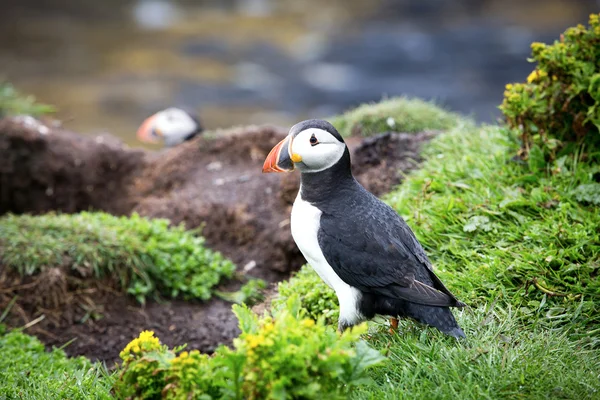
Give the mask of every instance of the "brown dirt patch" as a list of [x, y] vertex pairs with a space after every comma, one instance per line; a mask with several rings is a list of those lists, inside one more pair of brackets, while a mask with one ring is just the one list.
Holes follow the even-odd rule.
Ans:
[[130, 297], [112, 289], [113, 282], [83, 281], [72, 276], [67, 276], [61, 268], [51, 268], [37, 277], [22, 279], [13, 275], [11, 279], [2, 279], [5, 283], [0, 291], [0, 309], [4, 310], [15, 296], [19, 299], [11, 308], [7, 322], [12, 327], [27, 327], [24, 332], [38, 336], [48, 346], [61, 347], [69, 343], [64, 349], [70, 356], [85, 355], [95, 361], [104, 361], [109, 368], [120, 361], [119, 352], [143, 330], [152, 330], [165, 343], [171, 347], [187, 343], [189, 348], [211, 354], [220, 343], [228, 345], [239, 333], [237, 322], [231, 311], [231, 304], [219, 299], [213, 299], [205, 303], [180, 301], [159, 302], [153, 301], [143, 307]]
[[[264, 279], [271, 283], [284, 279], [303, 264], [304, 260], [292, 239], [289, 227], [290, 210], [298, 189], [299, 174], [262, 174], [261, 168], [268, 151], [287, 134], [283, 129], [267, 126], [238, 128], [216, 133], [215, 137], [200, 137], [175, 148], [154, 153], [128, 149], [113, 137], [87, 138], [57, 128], [12, 119], [0, 121], [0, 213], [41, 213], [49, 211], [75, 212], [90, 209], [101, 210], [117, 214], [136, 212], [144, 216], [169, 218], [173, 224], [184, 223], [188, 228], [202, 227], [208, 245], [234, 261], [240, 274]], [[143, 329], [152, 329], [168, 345], [188, 343], [189, 347], [211, 352], [219, 343], [228, 343], [238, 334], [237, 322], [230, 309], [230, 304], [216, 299], [206, 303], [174, 301], [161, 303], [151, 302], [142, 308], [132, 300], [109, 289], [112, 285], [78, 281], [56, 266], [50, 266], [44, 276], [22, 279], [9, 278], [0, 264], [0, 272], [6, 279], [0, 281], [0, 310], [18, 293], [19, 299], [11, 313], [10, 326], [21, 326], [45, 314], [45, 319], [28, 329], [50, 345], [61, 345], [76, 338], [65, 350], [70, 354], [84, 354], [91, 358], [114, 362], [123, 346]], [[385, 133], [368, 139], [354, 137], [347, 139], [352, 155], [354, 174], [365, 187], [378, 195], [386, 192], [402, 181], [403, 174], [418, 166], [420, 144], [430, 139], [435, 133], [408, 134]], [[231, 290], [240, 286], [238, 281], [224, 282], [222, 289]], [[51, 285], [52, 291], [33, 283], [38, 278]]]

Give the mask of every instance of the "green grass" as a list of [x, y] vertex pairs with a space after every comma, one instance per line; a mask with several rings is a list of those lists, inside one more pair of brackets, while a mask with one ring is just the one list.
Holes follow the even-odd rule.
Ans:
[[560, 159], [546, 170], [532, 172], [528, 165], [509, 160], [519, 147], [513, 133], [498, 127], [476, 127], [466, 124], [435, 139], [426, 151], [427, 162], [395, 192], [385, 198], [407, 221], [425, 247], [442, 279], [465, 301], [476, 306], [497, 298], [516, 307], [515, 318], [523, 319], [523, 323], [568, 330], [572, 334], [584, 336], [597, 347], [600, 343], [600, 335], [590, 337], [590, 330], [600, 334], [600, 282], [597, 278], [600, 266], [600, 214], [595, 206], [577, 201], [577, 190], [580, 186], [593, 184], [593, 177], [599, 166], [578, 162], [577, 157]]
[[110, 392], [114, 378], [99, 364], [93, 364], [84, 357], [68, 358], [61, 349], [56, 349], [46, 352], [43, 345], [37, 338], [15, 331], [0, 336], [0, 399], [108, 399], [112, 398]]
[[372, 386], [358, 388], [352, 395], [352, 399], [551, 399], [597, 399], [600, 394], [600, 352], [569, 339], [564, 332], [548, 331], [542, 328], [522, 325], [514, 314], [514, 309], [495, 306], [490, 309], [483, 306], [458, 313], [459, 323], [465, 327], [469, 339], [461, 343], [431, 328], [424, 328], [411, 324], [403, 324], [399, 335], [391, 335], [385, 331], [373, 334], [368, 343], [388, 355], [389, 361], [373, 369], [369, 372], [376, 383]]
[[73, 215], [51, 214], [41, 216], [11, 215], [0, 218], [0, 259], [3, 264], [22, 275], [34, 275], [49, 267], [65, 266], [78, 276], [117, 277], [120, 287], [143, 302], [147, 296], [160, 294], [170, 297], [181, 296], [185, 298], [206, 300], [211, 297], [213, 288], [224, 277], [231, 277], [236, 266], [220, 254], [204, 247], [204, 239], [181, 227], [169, 227], [167, 220], [157, 219], [150, 220], [134, 214], [130, 217], [116, 217], [103, 213], [82, 213]]
[[0, 118], [4, 116], [10, 116], [26, 114], [35, 116], [45, 114], [51, 113], [55, 111], [54, 107], [44, 104], [36, 103], [34, 96], [22, 96], [11, 84], [0, 81]]
[[365, 104], [334, 117], [328, 119], [344, 137], [356, 134], [367, 136], [388, 131], [415, 133], [427, 130], [446, 130], [456, 125], [459, 119], [457, 115], [442, 109], [434, 104], [423, 100], [404, 97], [395, 97], [389, 99], [385, 99], [380, 102], [371, 104]]

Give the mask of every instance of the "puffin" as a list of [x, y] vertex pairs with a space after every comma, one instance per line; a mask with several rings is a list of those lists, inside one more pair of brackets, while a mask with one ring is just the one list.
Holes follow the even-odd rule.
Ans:
[[328, 121], [312, 119], [297, 123], [290, 130], [288, 135], [271, 149], [263, 165], [262, 173], [279, 173], [297, 170], [301, 173], [300, 187], [292, 208], [290, 222], [293, 239], [306, 260], [326, 284], [335, 291], [339, 304], [338, 331], [343, 331], [377, 315], [390, 317], [391, 331], [398, 330], [398, 318], [410, 318], [456, 338], [464, 338], [465, 334], [455, 319], [451, 307], [465, 307], [444, 285], [434, 272], [428, 256], [410, 228], [399, 214], [363, 187], [352, 175], [349, 149], [336, 129]]
[[171, 107], [156, 113], [145, 119], [137, 131], [137, 137], [140, 141], [148, 143], [157, 143], [162, 141], [165, 147], [172, 147], [191, 139], [203, 132], [203, 127], [198, 117], [192, 113], [181, 108], [175, 107]]

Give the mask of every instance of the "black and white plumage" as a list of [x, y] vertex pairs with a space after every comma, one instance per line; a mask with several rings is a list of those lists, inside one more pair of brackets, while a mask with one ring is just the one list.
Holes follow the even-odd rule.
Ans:
[[162, 141], [166, 147], [172, 147], [191, 139], [199, 134], [203, 132], [203, 127], [198, 117], [193, 113], [177, 107], [171, 107], [158, 112], [149, 117], [142, 123], [137, 132], [137, 136], [140, 141], [151, 143], [157, 143]]
[[306, 120], [292, 127], [288, 136], [272, 149], [263, 166], [263, 172], [284, 172], [298, 169], [301, 173], [301, 186], [292, 210], [291, 227], [293, 238], [306, 259], [324, 281], [336, 292], [340, 307], [339, 329], [343, 330], [378, 314], [394, 317], [408, 317], [432, 326], [453, 337], [465, 337], [464, 333], [457, 323], [449, 307], [460, 307], [464, 306], [443, 284], [433, 271], [432, 266], [422, 247], [405, 221], [391, 208], [365, 189], [352, 175], [349, 151], [343, 139], [330, 123], [319, 120]]

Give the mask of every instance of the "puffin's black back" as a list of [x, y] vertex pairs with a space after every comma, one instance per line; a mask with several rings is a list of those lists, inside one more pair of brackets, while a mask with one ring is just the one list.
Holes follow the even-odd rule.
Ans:
[[352, 177], [350, 155], [347, 146], [342, 156], [335, 165], [323, 171], [311, 173], [301, 173], [301, 198], [316, 207], [322, 212], [318, 234], [319, 245], [328, 263], [343, 281], [364, 293], [361, 310], [369, 319], [376, 314], [411, 317], [419, 321], [436, 327], [444, 332], [457, 337], [465, 336], [448, 307], [460, 307], [465, 305], [458, 301], [433, 272], [430, 262], [422, 247], [404, 220], [390, 207], [365, 189]]

